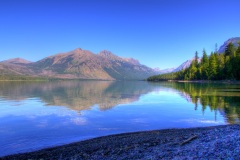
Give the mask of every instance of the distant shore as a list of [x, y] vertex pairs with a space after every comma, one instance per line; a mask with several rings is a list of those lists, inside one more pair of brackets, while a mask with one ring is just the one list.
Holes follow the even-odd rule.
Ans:
[[28, 153], [12, 155], [0, 158], [5, 160], [38, 159], [104, 159], [239, 159], [240, 151], [240, 127], [239, 123], [234, 125], [227, 125], [210, 127], [179, 129], [170, 129], [129, 133], [101, 137], [70, 144]]
[[161, 81], [161, 80], [159, 81], [149, 81], [152, 82], [165, 82], [163, 81], [168, 82], [175, 82], [190, 83], [215, 83], [230, 84], [240, 84], [240, 81], [234, 80], [167, 80]]
[[217, 83], [232, 84], [240, 84], [240, 81], [228, 80], [220, 80], [216, 81], [210, 80], [202, 80], [188, 81], [180, 80], [176, 82], [184, 82], [199, 83]]

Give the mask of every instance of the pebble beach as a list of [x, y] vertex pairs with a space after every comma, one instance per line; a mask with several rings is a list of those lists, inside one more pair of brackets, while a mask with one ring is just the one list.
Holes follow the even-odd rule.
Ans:
[[178, 129], [171, 129], [148, 131], [120, 134], [101, 137], [74, 143], [66, 145], [49, 148], [33, 152], [13, 155], [2, 157], [0, 159], [7, 160], [25, 160], [29, 159], [34, 160], [42, 159], [47, 160], [67, 160], [90, 159], [94, 160], [137, 159], [148, 160], [163, 159], [233, 159], [240, 160], [240, 124], [235, 124], [233, 125], [224, 125], [220, 126], [196, 128]]

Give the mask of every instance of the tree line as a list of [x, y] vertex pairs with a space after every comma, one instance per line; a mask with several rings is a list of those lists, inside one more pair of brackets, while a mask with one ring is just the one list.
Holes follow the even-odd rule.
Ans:
[[172, 80], [240, 80], [240, 40], [238, 43], [238, 47], [235, 47], [233, 43], [229, 43], [226, 47], [224, 53], [218, 53], [217, 51], [213, 52], [211, 52], [210, 56], [208, 56], [205, 50], [204, 48], [202, 55], [202, 59], [198, 57], [198, 52], [195, 53], [195, 56], [191, 64], [187, 69], [172, 73], [163, 74], [149, 77], [147, 80], [150, 81]]
[[50, 79], [43, 77], [34, 77], [28, 76], [12, 75], [6, 75], [2, 74], [4, 75], [0, 75], [0, 81], [47, 81]]

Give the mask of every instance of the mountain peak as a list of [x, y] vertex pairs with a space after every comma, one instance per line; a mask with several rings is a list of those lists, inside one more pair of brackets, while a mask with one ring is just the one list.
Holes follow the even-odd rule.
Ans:
[[133, 58], [124, 58], [126, 61], [132, 64], [136, 65], [140, 65], [139, 61]]
[[[194, 62], [195, 58], [191, 58], [193, 59], [190, 59], [181, 64], [180, 66], [173, 70], [173, 72], [177, 72], [182, 70], [186, 70], [184, 69], [189, 68], [193, 60]], [[199, 64], [201, 62], [201, 58], [199, 58], [198, 61]]]
[[154, 69], [154, 70], [160, 74], [170, 73], [174, 71], [176, 69], [174, 68], [161, 69], [157, 67], [152, 69]]
[[78, 52], [83, 51], [82, 48], [77, 48], [72, 51], [74, 51]]
[[107, 50], [104, 50], [100, 52], [99, 55], [102, 56], [108, 56], [106, 57], [110, 56], [114, 56], [113, 55], [115, 56], [112, 52]]
[[231, 38], [224, 42], [225, 43], [221, 46], [220, 47], [218, 51], [218, 53], [222, 53], [226, 51], [225, 50], [227, 46], [229, 43], [233, 43], [233, 44], [236, 48], [239, 44], [237, 43], [240, 41], [240, 37], [235, 37]]
[[110, 51], [106, 50], [104, 50], [99, 53], [97, 54], [100, 56], [109, 60], [121, 60], [123, 59], [114, 54]]

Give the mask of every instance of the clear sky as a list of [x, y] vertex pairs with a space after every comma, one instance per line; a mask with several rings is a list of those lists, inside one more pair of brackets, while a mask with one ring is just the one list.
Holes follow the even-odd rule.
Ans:
[[179, 65], [183, 62], [193, 57], [196, 50], [201, 56], [203, 47], [207, 52], [214, 51], [216, 42], [220, 46], [223, 42], [232, 37], [240, 37], [240, 0], [0, 0], [0, 61], [12, 58], [20, 57], [32, 61], [36, 61], [48, 56], [58, 53], [70, 51], [76, 48], [81, 48], [97, 53], [105, 49], [110, 51], [119, 56], [126, 57], [132, 57], [139, 60], [141, 63], [151, 67], [158, 67], [162, 69], [180, 66]]

